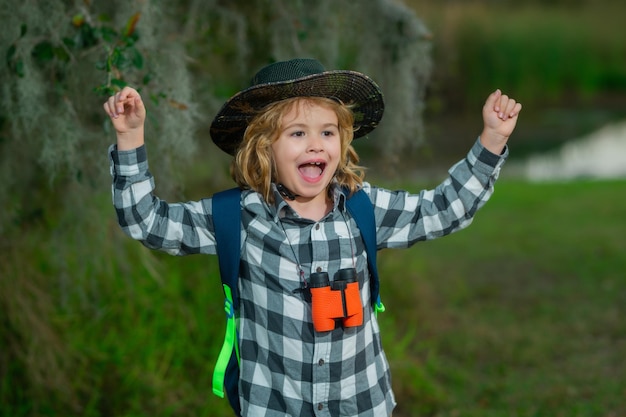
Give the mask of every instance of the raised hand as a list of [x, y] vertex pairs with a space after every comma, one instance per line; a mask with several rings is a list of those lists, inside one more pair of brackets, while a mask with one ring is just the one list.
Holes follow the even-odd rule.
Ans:
[[135, 148], [144, 144], [144, 124], [146, 116], [146, 110], [140, 95], [136, 90], [130, 87], [124, 87], [121, 91], [110, 97], [103, 105], [105, 111], [109, 116], [117, 134], [117, 139], [118, 149], [122, 150]]
[[486, 148], [497, 154], [501, 153], [516, 125], [522, 105], [512, 98], [503, 94], [499, 89], [488, 96], [482, 111], [484, 126], [481, 136], [481, 141]]

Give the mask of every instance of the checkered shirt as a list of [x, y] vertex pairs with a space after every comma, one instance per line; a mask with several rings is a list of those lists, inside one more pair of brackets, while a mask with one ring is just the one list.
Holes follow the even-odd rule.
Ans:
[[[345, 198], [337, 186], [334, 192], [334, 209], [318, 222], [302, 218], [275, 191], [276, 203], [269, 206], [258, 193], [249, 190], [242, 193], [242, 240], [239, 288], [240, 299], [238, 328], [241, 358], [239, 392], [243, 416], [390, 416], [395, 405], [388, 363], [381, 345], [379, 326], [371, 307], [365, 247], [357, 225], [345, 207]], [[444, 182], [434, 189], [412, 194], [405, 191], [392, 191], [364, 184], [363, 188], [370, 198], [375, 209], [378, 248], [406, 248], [419, 241], [440, 237], [468, 226], [477, 210], [488, 200], [508, 151], [500, 156], [491, 154], [477, 141], [463, 160], [453, 166]], [[113, 145], [110, 152], [113, 200], [120, 226], [127, 234], [150, 248], [176, 255], [216, 253], [211, 197], [193, 202], [169, 204], [153, 195], [154, 179], [149, 172], [145, 146], [131, 151], [117, 151]], [[364, 313], [363, 325], [356, 327], [339, 326], [328, 332], [315, 332], [312, 323], [311, 305], [300, 290], [301, 284], [300, 267], [306, 280], [313, 271], [327, 271], [331, 279], [338, 269], [356, 267]]]

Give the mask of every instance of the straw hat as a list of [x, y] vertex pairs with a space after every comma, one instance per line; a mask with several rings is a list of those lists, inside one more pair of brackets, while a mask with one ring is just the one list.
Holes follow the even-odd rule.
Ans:
[[293, 97], [323, 97], [335, 99], [347, 104], [351, 104], [354, 115], [354, 138], [362, 137], [376, 128], [383, 115], [384, 105], [382, 93], [378, 85], [368, 77], [358, 72], [345, 70], [326, 71], [320, 62], [313, 59], [292, 59], [294, 60], [273, 63], [263, 68], [254, 76], [251, 86], [234, 95], [225, 103], [212, 122], [210, 132], [213, 141], [221, 149], [231, 155], [235, 154], [248, 124], [257, 113], [270, 103]]

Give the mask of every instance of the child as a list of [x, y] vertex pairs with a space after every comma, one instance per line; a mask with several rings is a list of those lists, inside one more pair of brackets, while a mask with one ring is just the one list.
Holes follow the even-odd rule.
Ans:
[[[498, 90], [488, 97], [482, 111], [485, 128], [465, 159], [450, 168], [449, 177], [435, 189], [414, 194], [377, 188], [364, 181], [351, 141], [375, 129], [383, 114], [384, 104], [379, 87], [365, 75], [351, 71], [326, 71], [316, 60], [298, 59], [269, 65], [257, 73], [251, 86], [229, 99], [212, 122], [211, 137], [218, 147], [234, 156], [231, 174], [241, 189], [242, 231], [242, 240], [239, 291], [240, 403], [243, 416], [390, 416], [395, 405], [388, 363], [382, 350], [378, 324], [372, 309], [366, 253], [359, 229], [344, 204], [348, 194], [363, 188], [375, 209], [377, 248], [406, 248], [419, 241], [439, 237], [469, 226], [476, 211], [490, 198], [501, 167], [508, 154], [506, 143], [516, 124], [521, 105]], [[211, 198], [185, 203], [168, 204], [153, 195], [154, 179], [149, 172], [143, 130], [146, 111], [140, 96], [134, 89], [126, 87], [103, 104], [117, 132], [117, 145], [110, 148], [114, 203], [122, 230], [148, 247], [176, 255], [216, 253]], [[333, 329], [319, 331], [314, 326], [310, 297], [302, 289], [319, 273], [327, 272], [331, 282], [340, 269], [356, 270], [363, 320], [355, 325], [338, 325]]]

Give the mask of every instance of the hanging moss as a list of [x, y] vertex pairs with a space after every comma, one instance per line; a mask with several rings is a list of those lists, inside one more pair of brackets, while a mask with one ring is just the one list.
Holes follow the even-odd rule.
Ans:
[[[316, 57], [328, 68], [347, 68], [363, 71], [380, 83], [386, 95], [387, 111], [383, 124], [371, 142], [390, 157], [397, 151], [422, 139], [420, 117], [424, 86], [430, 70], [426, 29], [410, 10], [390, 0], [355, 2], [344, 0], [247, 1], [189, 0], [181, 2], [151, 1], [70, 2], [59, 0], [40, 2], [6, 0], [0, 8], [0, 55], [5, 58], [0, 66], [0, 174], [4, 182], [0, 190], [0, 346], [0, 391], [1, 415], [110, 415], [120, 411], [179, 410], [178, 415], [194, 415], [205, 397], [187, 398], [191, 383], [176, 386], [157, 371], [142, 368], [130, 383], [125, 368], [124, 350], [105, 350], [93, 336], [94, 329], [109, 329], [106, 319], [133, 323], [136, 309], [109, 311], [111, 298], [129, 304], [142, 295], [126, 272], [141, 266], [144, 276], [159, 289], [163, 287], [153, 253], [126, 250], [111, 209], [107, 149], [116, 138], [101, 107], [106, 96], [128, 84], [140, 89], [148, 110], [146, 137], [152, 170], [159, 182], [159, 195], [177, 199], [186, 197], [179, 185], [193, 167], [201, 167], [208, 189], [225, 186], [227, 160], [208, 138], [208, 125], [226, 97], [247, 86], [252, 73], [269, 62], [300, 56]], [[102, 343], [114, 342], [124, 325], [112, 332]], [[142, 299], [145, 305], [151, 305], [151, 299]], [[202, 331], [212, 341], [211, 331]]]

